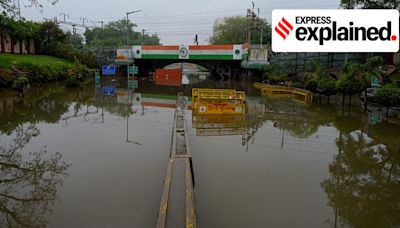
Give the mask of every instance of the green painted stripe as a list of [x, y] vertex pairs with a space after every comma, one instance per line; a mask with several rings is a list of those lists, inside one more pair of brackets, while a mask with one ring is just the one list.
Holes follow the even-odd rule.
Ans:
[[220, 55], [204, 54], [190, 54], [189, 57], [189, 59], [197, 59], [214, 60], [233, 60], [233, 55]]
[[142, 54], [142, 59], [179, 59], [179, 55], [177, 54]]

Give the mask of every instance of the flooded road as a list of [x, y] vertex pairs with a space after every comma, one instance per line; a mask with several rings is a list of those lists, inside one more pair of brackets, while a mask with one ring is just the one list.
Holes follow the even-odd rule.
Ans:
[[[237, 119], [224, 116], [192, 120], [191, 111], [186, 112], [190, 136], [189, 141], [193, 157], [195, 180], [195, 192], [198, 227], [216, 228], [223, 227], [235, 228], [252, 227], [398, 227], [400, 223], [400, 126], [391, 122], [381, 121], [366, 115], [355, 106], [351, 110], [327, 104], [314, 104], [308, 107], [289, 99], [259, 98], [254, 90], [246, 89], [248, 95], [246, 117]], [[141, 84], [135, 94], [128, 93], [122, 86], [116, 85], [115, 96], [102, 96], [100, 89], [89, 83], [83, 89], [67, 89], [62, 85], [52, 84], [46, 86], [34, 87], [23, 100], [10, 91], [1, 91], [0, 106], [0, 227], [29, 226], [46, 225], [50, 227], [155, 227], [171, 143], [175, 96], [179, 90], [190, 96], [191, 87], [181, 88]], [[127, 96], [132, 102], [127, 105]], [[236, 86], [228, 84], [220, 87]]]

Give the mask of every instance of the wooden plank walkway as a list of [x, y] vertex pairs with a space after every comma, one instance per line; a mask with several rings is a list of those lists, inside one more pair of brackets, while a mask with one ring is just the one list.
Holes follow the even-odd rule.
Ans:
[[188, 142], [188, 137], [185, 116], [185, 107], [187, 102], [181, 94], [179, 94], [177, 100], [177, 106], [175, 111], [174, 124], [172, 133], [170, 157], [167, 170], [167, 174], [164, 182], [164, 186], [158, 218], [157, 224], [157, 228], [196, 228], [196, 219], [194, 193], [194, 177], [191, 159], [192, 158]]

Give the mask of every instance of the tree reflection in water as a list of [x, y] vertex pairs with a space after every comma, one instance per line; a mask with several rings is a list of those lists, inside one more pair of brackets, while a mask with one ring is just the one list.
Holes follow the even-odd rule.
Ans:
[[67, 171], [69, 165], [61, 161], [61, 153], [49, 154], [44, 150], [27, 154], [22, 153], [23, 147], [35, 137], [40, 134], [39, 130], [33, 125], [24, 126], [20, 124], [12, 135], [13, 138], [9, 145], [0, 145], [0, 227], [44, 227], [47, 223], [44, 218], [46, 213], [50, 212], [50, 208], [54, 203], [56, 199], [57, 188], [63, 183], [64, 179], [68, 176]]
[[336, 141], [339, 151], [333, 162], [329, 165], [330, 178], [320, 184], [327, 194], [329, 201], [329, 205], [335, 208], [335, 221], [331, 221], [335, 227], [349, 225], [353, 227], [399, 227], [400, 223], [400, 156], [398, 151], [394, 151], [382, 144], [369, 137], [364, 133], [358, 130], [341, 135]]

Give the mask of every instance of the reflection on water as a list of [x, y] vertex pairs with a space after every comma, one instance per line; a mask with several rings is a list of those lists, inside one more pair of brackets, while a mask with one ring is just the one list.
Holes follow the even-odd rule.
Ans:
[[[191, 128], [190, 142], [196, 174], [196, 200], [199, 227], [343, 227], [395, 227], [400, 225], [400, 140], [400, 127], [395, 124], [377, 121], [356, 108], [349, 110], [330, 104], [315, 104], [307, 106], [290, 99], [260, 98], [249, 91], [246, 102], [246, 116], [221, 116], [217, 115], [196, 117], [188, 123]], [[135, 92], [123, 88], [118, 81], [111, 81], [105, 86], [116, 86], [115, 96], [102, 96], [102, 86], [89, 84], [77, 89], [68, 89], [61, 85], [54, 84], [31, 88], [31, 92], [23, 99], [10, 92], [2, 92], [0, 98], [0, 227], [39, 226], [49, 223], [49, 227], [154, 227], [156, 220], [169, 151], [170, 135], [173, 123], [173, 107], [178, 91], [190, 97], [190, 84], [180, 88], [156, 86], [143, 82]], [[224, 86], [204, 82], [203, 86], [214, 88]], [[236, 89], [249, 89], [243, 85], [237, 82]], [[58, 194], [62, 204], [54, 204]], [[55, 215], [47, 215], [52, 208]], [[42, 148], [47, 144], [48, 153]]]
[[330, 177], [321, 184], [327, 195], [329, 200], [329, 204], [335, 209], [336, 216], [334, 221], [329, 221], [336, 227], [347, 223], [353, 227], [398, 227], [400, 223], [400, 199], [399, 195], [400, 189], [400, 159], [399, 150], [395, 151], [391, 148], [370, 137], [362, 131], [357, 130], [349, 133], [340, 133], [339, 137], [336, 142], [338, 147], [338, 153], [333, 161], [329, 166]]
[[[198, 188], [197, 193], [204, 201], [199, 202], [200, 225], [206, 227], [239, 227], [251, 223], [256, 227], [394, 227], [400, 226], [400, 153], [400, 126], [385, 122], [379, 123], [369, 121], [368, 116], [359, 110], [343, 110], [330, 104], [317, 104], [306, 106], [290, 99], [262, 98], [251, 97], [246, 102], [246, 115], [243, 123], [238, 121], [243, 136], [242, 141], [248, 156], [237, 155], [237, 144], [228, 137], [218, 138], [209, 137], [209, 140], [192, 139], [194, 161], [200, 161], [196, 168]], [[295, 188], [292, 194], [300, 198], [304, 197], [309, 201], [304, 204], [296, 204], [285, 199], [283, 192], [288, 191], [281, 183], [281, 187], [262, 181], [265, 178], [269, 179], [267, 174], [242, 169], [240, 174], [234, 167], [230, 170], [226, 165], [226, 161], [233, 162], [229, 157], [253, 160], [245, 166], [237, 165], [237, 167], [249, 168], [258, 170], [267, 169], [269, 174], [281, 169], [257, 166], [257, 160], [285, 159], [286, 155], [274, 153], [276, 150], [302, 157], [298, 162], [311, 159], [319, 168], [311, 172], [327, 173], [315, 183], [310, 182], [314, 175], [302, 176], [302, 179], [297, 179], [297, 175], [285, 177], [282, 182], [303, 182], [305, 186]], [[217, 164], [214, 169], [209, 157], [216, 159], [229, 171], [223, 176], [219, 175], [220, 181], [229, 186], [225, 179], [234, 179], [239, 184], [246, 183], [245, 179], [251, 176], [255, 179], [259, 189], [279, 189], [272, 196], [267, 194], [271, 190], [257, 191], [252, 188], [247, 191], [237, 186], [225, 189], [221, 186], [212, 193], [204, 188], [215, 181], [213, 177], [201, 175], [224, 172]], [[196, 136], [205, 136], [206, 134], [199, 134], [199, 128], [215, 128], [228, 129], [230, 117], [217, 118], [199, 117], [192, 124], [196, 129]], [[227, 214], [215, 209], [204, 211], [208, 208], [218, 206], [202, 197], [210, 197], [214, 201], [230, 205]], [[317, 213], [310, 215], [300, 212], [307, 205], [315, 205], [320, 211], [327, 211], [323, 217], [318, 217]], [[247, 208], [244, 201], [250, 194], [255, 194], [259, 197], [268, 199], [264, 204], [254, 200]], [[252, 213], [251, 220], [236, 219], [234, 209]], [[272, 210], [283, 205], [293, 208], [298, 215], [291, 214], [290, 210], [280, 213]], [[280, 163], [288, 173], [297, 162], [284, 160]], [[239, 201], [237, 207], [230, 202], [224, 200], [226, 194], [236, 195], [235, 200]], [[274, 217], [290, 219], [291, 223], [274, 222]], [[270, 212], [270, 216], [263, 220], [261, 215], [256, 215], [261, 211]], [[329, 155], [333, 160], [327, 161], [328, 166], [322, 165], [326, 157], [322, 159], [322, 155]], [[214, 153], [204, 157], [203, 153], [212, 147]], [[218, 160], [214, 154], [221, 154], [225, 160]], [[217, 219], [210, 214], [220, 214], [222, 218]], [[332, 213], [325, 209], [326, 205], [333, 208]], [[272, 145], [279, 141], [279, 146], [275, 149]], [[202, 154], [196, 154], [202, 144]], [[337, 150], [332, 147], [329, 141], [335, 143]], [[237, 198], [237, 194], [244, 194], [243, 199]], [[229, 136], [229, 132], [223, 131], [221, 135]], [[312, 196], [303, 191], [316, 192]], [[202, 166], [207, 163], [208, 173]], [[308, 166], [298, 168], [307, 170]], [[313, 186], [321, 185], [319, 190]], [[274, 129], [281, 131], [280, 136]], [[265, 155], [261, 155], [259, 151], [264, 151]], [[221, 119], [228, 123], [221, 124]], [[300, 221], [296, 216], [302, 216]], [[236, 188], [242, 189], [238, 193]], [[281, 201], [274, 201], [276, 197]], [[204, 217], [213, 219], [208, 221]], [[221, 145], [218, 141], [225, 142]], [[207, 134], [213, 136], [218, 134]]]
[[62, 156], [60, 153], [48, 154], [45, 149], [38, 152], [32, 152], [28, 154], [22, 154], [21, 149], [35, 137], [39, 136], [40, 132], [34, 125], [19, 125], [13, 132], [9, 132], [10, 134], [7, 144], [0, 145], [0, 227], [42, 227], [46, 225], [45, 215], [50, 212], [51, 208], [55, 201], [57, 196], [57, 189], [63, 184], [64, 180], [68, 175], [67, 172], [69, 165], [61, 160]]

